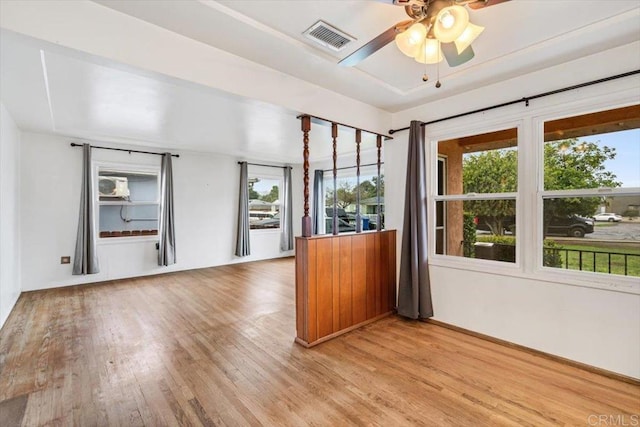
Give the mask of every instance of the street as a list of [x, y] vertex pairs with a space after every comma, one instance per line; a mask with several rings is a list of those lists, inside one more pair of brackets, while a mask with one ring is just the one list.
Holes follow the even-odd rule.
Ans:
[[640, 242], [640, 221], [634, 222], [626, 222], [614, 223], [596, 222], [594, 232], [585, 236], [584, 239], [605, 240], [636, 241]]

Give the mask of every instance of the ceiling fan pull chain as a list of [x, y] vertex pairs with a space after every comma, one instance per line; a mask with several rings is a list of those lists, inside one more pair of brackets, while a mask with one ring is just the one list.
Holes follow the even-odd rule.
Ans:
[[[437, 68], [437, 81], [435, 85], [436, 88], [440, 88], [441, 87], [441, 83], [439, 79], [439, 65], [441, 61], [440, 61], [436, 64]], [[438, 57], [440, 56], [441, 52], [441, 44], [442, 43], [438, 42]]]
[[[426, 60], [424, 64], [425, 66], [425, 73], [424, 73], [422, 78], [423, 82], [427, 82], [429, 79], [429, 77], [427, 73], [427, 65]], [[425, 37], [425, 42], [428, 37], [426, 35]]]

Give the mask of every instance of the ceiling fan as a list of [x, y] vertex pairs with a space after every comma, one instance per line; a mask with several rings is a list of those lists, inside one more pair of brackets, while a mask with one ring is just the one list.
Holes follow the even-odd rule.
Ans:
[[345, 66], [354, 66], [395, 39], [397, 47], [406, 55], [412, 57], [417, 61], [424, 64], [432, 64], [439, 63], [444, 57], [451, 68], [460, 65], [475, 57], [471, 44], [485, 28], [469, 23], [469, 13], [464, 6], [474, 9], [480, 9], [505, 2], [510, 0], [387, 0], [383, 2], [405, 7], [406, 14], [412, 19], [399, 22], [340, 61], [339, 64]]

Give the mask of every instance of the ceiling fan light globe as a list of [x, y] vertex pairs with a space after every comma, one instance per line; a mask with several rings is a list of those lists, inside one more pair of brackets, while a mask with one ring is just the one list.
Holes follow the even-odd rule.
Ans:
[[455, 22], [455, 18], [449, 11], [445, 11], [439, 18], [441, 24], [443, 28], [448, 29], [449, 29], [453, 26]]
[[435, 39], [431, 39], [427, 38], [420, 47], [419, 51], [413, 58], [418, 62], [424, 64], [434, 64], [439, 62], [443, 60], [443, 58], [439, 44], [439, 41]]
[[470, 23], [463, 32], [454, 42], [457, 50], [459, 54], [461, 53], [472, 44], [478, 36], [483, 32], [485, 28], [481, 26]]
[[452, 5], [454, 6], [443, 7], [438, 13], [434, 22], [433, 29], [434, 35], [440, 42], [447, 43], [452, 42], [458, 38], [462, 34], [469, 24], [469, 15], [466, 9], [459, 5]]
[[425, 26], [419, 23], [414, 24], [405, 31], [399, 34], [395, 38], [395, 43], [402, 53], [413, 58], [416, 55], [421, 45], [426, 37], [427, 32]]

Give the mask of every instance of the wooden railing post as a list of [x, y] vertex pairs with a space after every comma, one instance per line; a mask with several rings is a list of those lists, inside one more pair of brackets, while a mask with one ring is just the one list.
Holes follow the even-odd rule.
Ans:
[[356, 229], [356, 233], [362, 233], [361, 207], [360, 206], [361, 199], [360, 198], [360, 154], [361, 134], [361, 130], [357, 128], [355, 133], [356, 149]]
[[304, 195], [304, 215], [302, 218], [302, 237], [312, 237], [312, 228], [311, 219], [309, 215], [309, 133], [311, 126], [311, 120], [310, 116], [303, 116], [301, 119], [301, 125], [303, 133], [303, 144], [304, 146], [303, 151]]
[[377, 135], [376, 145], [377, 149], [377, 173], [376, 198], [377, 206], [376, 210], [377, 214], [376, 229], [377, 231], [381, 231], [382, 227], [381, 221], [382, 217], [381, 212], [381, 159], [382, 135]]
[[332, 221], [332, 235], [339, 235], [339, 230], [337, 210], [337, 143], [338, 129], [336, 123], [332, 123], [332, 130], [333, 152], [333, 198]]

